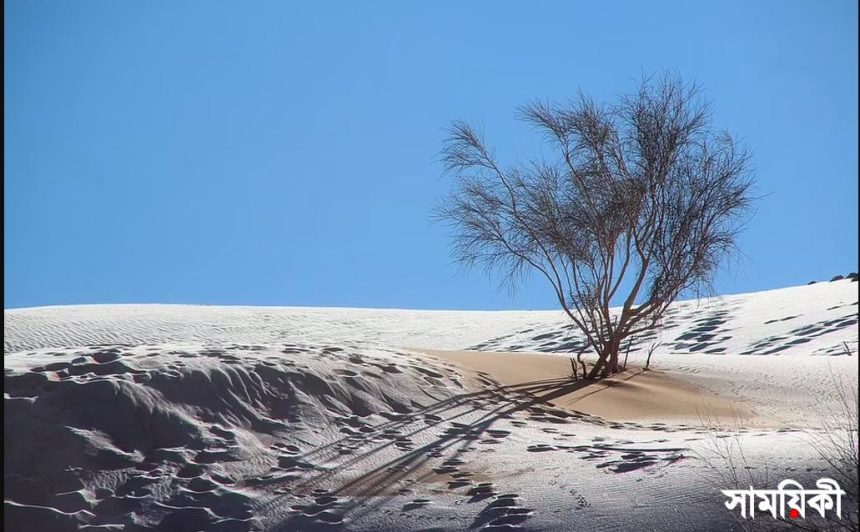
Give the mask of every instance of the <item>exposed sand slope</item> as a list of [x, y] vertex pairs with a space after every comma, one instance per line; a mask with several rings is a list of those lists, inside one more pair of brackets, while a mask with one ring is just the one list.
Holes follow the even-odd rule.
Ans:
[[[644, 371], [641, 367], [630, 367], [627, 371], [596, 383], [580, 380], [570, 391], [545, 400], [556, 406], [613, 421], [647, 420], [698, 423], [706, 417], [725, 422], [736, 421], [749, 425], [755, 413], [748, 406], [730, 397], [723, 397], [659, 370]], [[545, 383], [569, 381], [571, 373], [571, 364], [567, 358], [554, 355], [527, 353], [505, 353], [427, 350], [428, 354], [450, 361], [507, 385], [535, 385]]]

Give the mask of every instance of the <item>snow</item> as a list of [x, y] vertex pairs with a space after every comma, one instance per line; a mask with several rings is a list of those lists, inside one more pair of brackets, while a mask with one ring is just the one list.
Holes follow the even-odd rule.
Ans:
[[[734, 428], [730, 419], [626, 417], [623, 407], [610, 417], [554, 406], [541, 396], [568, 384], [508, 386], [496, 375], [475, 371], [426, 350], [463, 350], [523, 353], [521, 364], [528, 364], [533, 352], [566, 357], [583, 342], [560, 311], [454, 311], [166, 305], [95, 305], [6, 310], [4, 314], [5, 529], [73, 530], [81, 526], [131, 530], [293, 530], [540, 529], [544, 530], [669, 529], [725, 530], [739, 528], [736, 515], [725, 508], [711, 469], [702, 458], [721, 435], [742, 443], [746, 458], [756, 472], [768, 471], [770, 479], [794, 478], [810, 485], [819, 476], [835, 475], [808, 442], [808, 435], [828, 415], [844, 421], [837, 389], [857, 390], [858, 283], [844, 281], [676, 303], [658, 334], [638, 339], [630, 345], [629, 365], [642, 366], [649, 345], [658, 344], [651, 361], [656, 375], [706, 396], [730, 399], [754, 412]], [[606, 401], [627, 396], [607, 390]]]

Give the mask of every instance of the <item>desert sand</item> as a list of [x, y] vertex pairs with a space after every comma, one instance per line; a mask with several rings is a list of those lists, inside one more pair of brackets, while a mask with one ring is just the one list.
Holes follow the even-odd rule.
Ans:
[[427, 354], [456, 363], [460, 367], [490, 378], [490, 382], [525, 388], [552, 385], [558, 387], [547, 394], [535, 393], [543, 402], [574, 412], [600, 417], [608, 421], [669, 420], [680, 422], [696, 423], [706, 417], [725, 422], [743, 421], [743, 426], [760, 425], [767, 420], [752, 420], [754, 413], [744, 402], [721, 396], [695, 385], [690, 384], [666, 371], [652, 370], [636, 367], [597, 382], [581, 381], [571, 382], [572, 366], [565, 357], [535, 353], [515, 353], [427, 350]]
[[[724, 507], [727, 464], [713, 457], [723, 441], [743, 448], [743, 477], [771, 483], [789, 477], [810, 486], [819, 477], [836, 475], [808, 439], [830, 421], [846, 421], [838, 390], [857, 390], [857, 282], [841, 281], [674, 304], [662, 329], [631, 344], [627, 372], [594, 384], [570, 380], [569, 354], [578, 352], [583, 340], [558, 311], [487, 312], [166, 305], [95, 305], [5, 310], [4, 315], [4, 530], [94, 530], [742, 530], [740, 516]], [[648, 371], [642, 369], [649, 345], [659, 342]]]

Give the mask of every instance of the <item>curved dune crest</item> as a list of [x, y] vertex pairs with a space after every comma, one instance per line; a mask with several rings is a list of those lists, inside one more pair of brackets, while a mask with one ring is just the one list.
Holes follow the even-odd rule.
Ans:
[[416, 407], [446, 398], [462, 386], [458, 375], [446, 367], [391, 351], [292, 344], [275, 348], [260, 346], [152, 346], [140, 349], [120, 346], [27, 353], [26, 360], [56, 361], [33, 365], [25, 371], [7, 368], [4, 380], [5, 439], [4, 443], [6, 530], [73, 530], [80, 524], [166, 530], [254, 530], [261, 526], [254, 513], [255, 486], [298, 478], [324, 467], [317, 463], [324, 453], [306, 461], [307, 442], [346, 438], [327, 452], [331, 456], [349, 453], [353, 435], [360, 441], [368, 419], [395, 419]]

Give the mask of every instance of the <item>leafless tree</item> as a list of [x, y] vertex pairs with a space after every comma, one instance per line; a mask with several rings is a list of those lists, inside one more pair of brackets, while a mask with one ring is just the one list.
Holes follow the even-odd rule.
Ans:
[[[720, 262], [734, 249], [743, 218], [752, 202], [750, 155], [730, 134], [712, 130], [710, 107], [700, 99], [698, 87], [669, 74], [644, 79], [634, 93], [620, 97], [615, 104], [599, 104], [585, 95], [565, 104], [534, 102], [519, 109], [519, 116], [547, 136], [556, 157], [508, 166], [501, 164], [473, 126], [459, 121], [452, 125], [442, 153], [446, 170], [454, 175], [454, 191], [438, 204], [436, 215], [449, 223], [453, 231], [455, 258], [468, 266], [479, 265], [502, 272], [504, 281], [515, 284], [528, 269], [536, 271], [548, 280], [562, 309], [582, 333], [599, 358], [587, 377], [605, 376], [621, 370], [617, 355], [624, 338], [651, 329], [681, 292], [707, 288]], [[620, 311], [609, 312], [614, 301], [620, 304]]]

